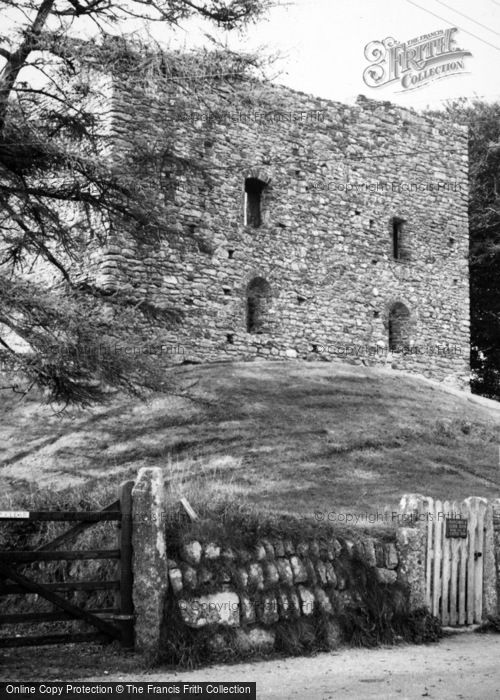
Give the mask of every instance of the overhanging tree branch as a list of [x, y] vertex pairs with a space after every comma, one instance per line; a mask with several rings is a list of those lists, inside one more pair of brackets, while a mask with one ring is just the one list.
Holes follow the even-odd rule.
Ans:
[[[102, 343], [129, 342], [131, 337], [144, 338], [144, 324], [161, 317], [167, 328], [180, 319], [179, 309], [158, 307], [145, 291], [144, 297], [98, 286], [95, 279], [79, 263], [87, 260], [87, 245], [101, 246], [116, 230], [126, 230], [132, 247], [142, 245], [150, 252], [164, 236], [178, 246], [167, 199], [158, 196], [159, 179], [165, 165], [164, 154], [171, 166], [205, 184], [211, 177], [198, 159], [176, 155], [168, 131], [152, 143], [134, 133], [115, 160], [113, 137], [107, 132], [105, 110], [96, 118], [94, 106], [107, 97], [95, 75], [129, 76], [131, 82], [148, 81], [162, 91], [180, 84], [183, 94], [197, 95], [198, 105], [209, 104], [209, 86], [213, 80], [224, 80], [231, 90], [255, 61], [221, 50], [209, 54], [216, 66], [208, 71], [205, 57], [164, 57], [153, 43], [105, 35], [101, 27], [137, 17], [175, 27], [181, 20], [197, 16], [229, 29], [250, 22], [270, 6], [267, 0], [43, 0], [0, 0], [0, 4], [23, 13], [17, 32], [1, 39], [0, 104], [0, 321], [29, 345], [29, 352], [13, 351], [25, 377], [48, 391], [52, 398], [66, 402], [85, 403], [105, 398], [108, 386], [136, 392], [143, 387], [160, 388], [164, 382], [157, 369], [117, 351], [102, 355], [99, 350]], [[23, 273], [33, 271], [35, 262], [47, 264], [57, 271], [49, 288], [39, 287]], [[97, 41], [84, 42], [71, 33], [78, 28], [79, 18], [89, 18], [99, 26]], [[31, 65], [46, 77], [42, 85], [23, 82], [21, 72]], [[9, 338], [0, 325], [0, 352], [6, 352]]]

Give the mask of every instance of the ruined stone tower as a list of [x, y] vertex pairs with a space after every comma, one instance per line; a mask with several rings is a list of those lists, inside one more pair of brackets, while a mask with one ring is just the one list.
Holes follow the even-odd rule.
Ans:
[[[354, 106], [327, 101], [264, 82], [251, 86], [252, 103], [215, 81], [201, 101], [178, 94], [175, 87], [161, 97], [138, 85], [124, 89], [117, 81], [110, 84], [111, 124], [118, 154], [125, 137], [133, 133], [146, 144], [162, 150], [166, 133], [174, 157], [165, 162], [158, 173], [158, 196], [168, 208], [171, 226], [184, 246], [169, 242], [137, 246], [122, 229], [110, 237], [109, 246], [95, 257], [95, 284], [105, 291], [125, 290], [134, 301], [177, 310], [179, 321], [175, 326], [159, 322], [152, 339], [164, 359], [172, 361], [271, 358], [339, 359], [401, 368], [464, 386], [469, 380], [468, 191], [467, 130], [444, 119], [425, 117], [391, 104], [359, 98]], [[177, 164], [188, 158], [197, 160], [200, 172], [183, 171]]]

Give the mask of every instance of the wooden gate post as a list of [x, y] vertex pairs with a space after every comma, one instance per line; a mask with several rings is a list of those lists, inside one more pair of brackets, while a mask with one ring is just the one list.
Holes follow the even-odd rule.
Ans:
[[497, 568], [495, 551], [494, 515], [492, 502], [488, 504], [485, 515], [484, 526], [484, 536], [483, 555], [484, 559], [483, 582], [483, 617], [493, 616], [497, 615], [498, 598], [497, 581]]
[[493, 546], [494, 556], [496, 571], [496, 583], [497, 603], [497, 607], [493, 615], [500, 614], [500, 498], [490, 500], [490, 504], [492, 508], [492, 512]]
[[134, 485], [134, 481], [128, 481], [121, 484], [119, 498], [121, 517], [119, 535], [120, 559], [120, 588], [119, 593], [120, 611], [119, 620], [122, 634], [121, 643], [124, 648], [132, 648], [134, 644], [134, 616], [133, 593], [132, 554], [132, 490]]
[[133, 557], [133, 600], [135, 612], [135, 645], [137, 650], [155, 659], [160, 650], [160, 644], [168, 582], [167, 556], [165, 530], [165, 514], [166, 502], [162, 468], [141, 468], [132, 491], [132, 514], [133, 528], [132, 537]]

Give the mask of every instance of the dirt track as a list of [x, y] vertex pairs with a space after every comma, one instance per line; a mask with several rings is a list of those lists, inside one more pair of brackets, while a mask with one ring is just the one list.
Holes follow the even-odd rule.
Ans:
[[5, 653], [0, 662], [0, 680], [16, 680], [79, 679], [109, 681], [257, 681], [257, 700], [356, 700], [377, 699], [381, 700], [429, 698], [436, 700], [460, 699], [467, 700], [491, 700], [500, 697], [500, 635], [465, 633], [446, 638], [440, 643], [427, 646], [405, 646], [374, 649], [347, 649], [334, 653], [305, 658], [299, 657], [227, 666], [217, 666], [190, 672], [158, 671], [143, 672], [139, 656], [93, 646], [27, 649], [13, 649]]
[[[481, 700], [500, 698], [500, 636], [473, 634], [456, 635], [430, 646], [407, 646], [369, 650], [345, 650], [335, 654], [322, 654], [312, 658], [298, 658], [212, 668], [189, 673], [175, 674], [156, 673], [147, 680], [187, 680], [192, 681], [215, 680], [256, 680], [258, 700], [364, 700], [368, 698], [405, 700], [419, 698]], [[111, 677], [115, 680], [125, 678], [121, 675]]]

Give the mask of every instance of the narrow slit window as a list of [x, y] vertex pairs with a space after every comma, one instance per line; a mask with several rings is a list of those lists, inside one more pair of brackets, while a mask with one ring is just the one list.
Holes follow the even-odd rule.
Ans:
[[403, 261], [409, 259], [409, 255], [406, 231], [406, 221], [395, 216], [392, 220], [392, 233], [393, 255], [394, 259]]
[[262, 223], [262, 194], [266, 184], [256, 178], [247, 178], [245, 181], [245, 196], [244, 225], [256, 228], [260, 227]]

